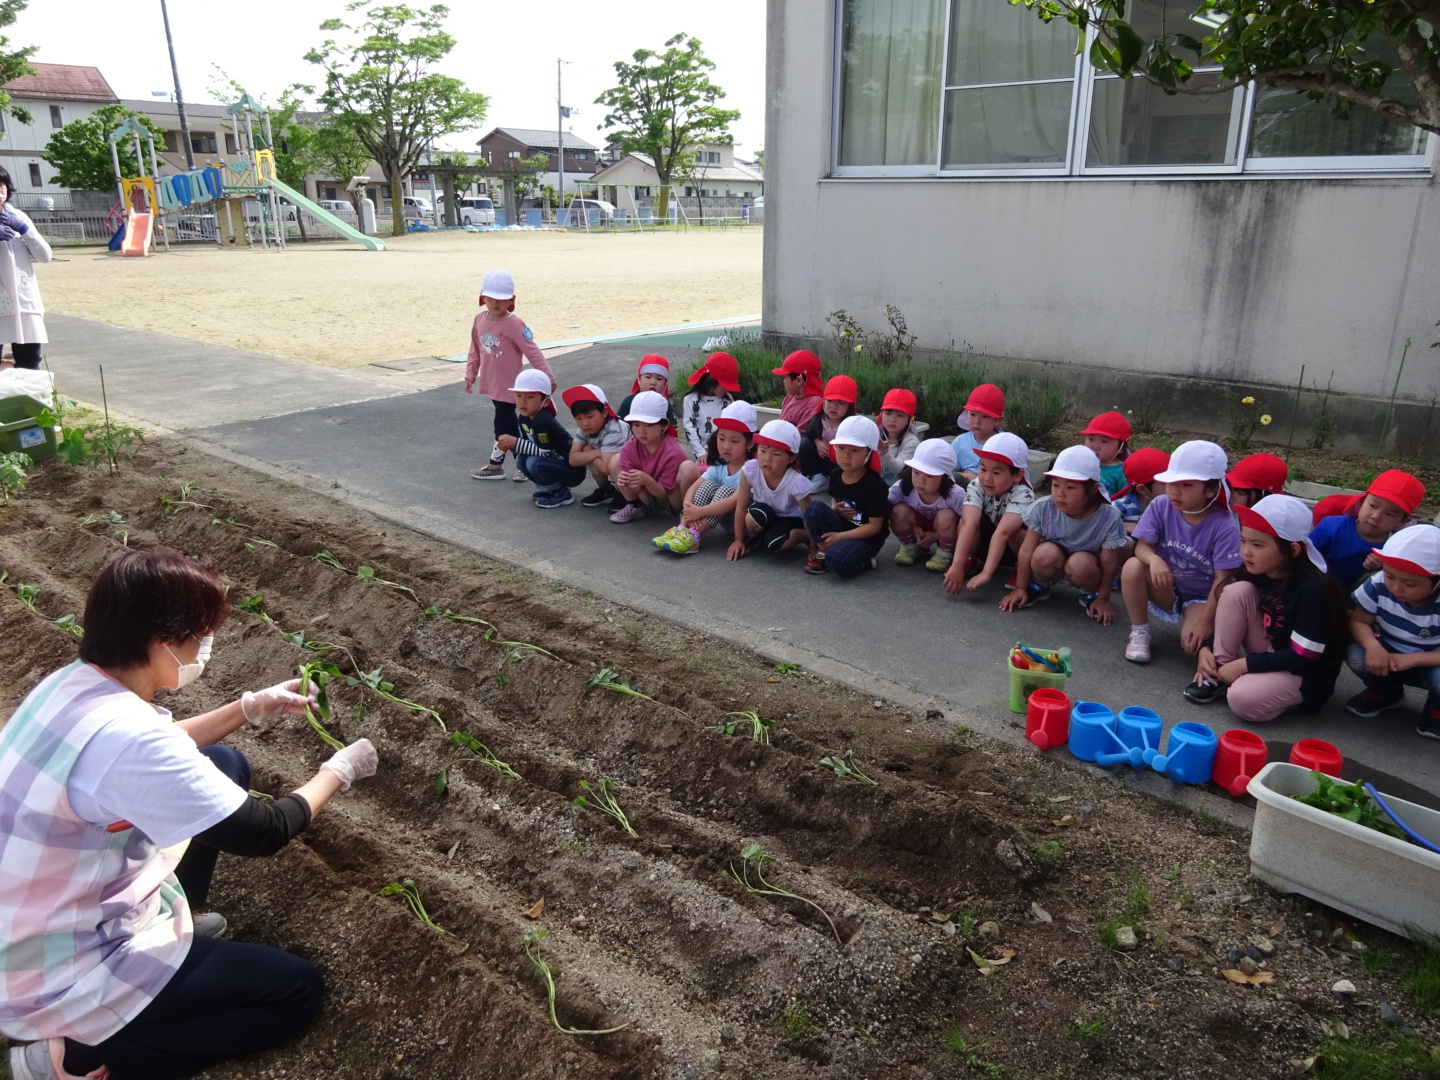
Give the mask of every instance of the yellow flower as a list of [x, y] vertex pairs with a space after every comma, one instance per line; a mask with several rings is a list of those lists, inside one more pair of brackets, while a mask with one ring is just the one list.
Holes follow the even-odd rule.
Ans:
[[847, 338], [852, 336], [852, 332], [849, 329], [841, 331], [841, 337], [847, 337]]
[[1260, 417], [1259, 421], [1262, 426], [1271, 424], [1272, 418], [1269, 414], [1264, 414]]
[[854, 348], [854, 352], [860, 352], [864, 349], [862, 344], [857, 344]]
[[1242, 399], [1242, 404], [1249, 405], [1254, 405], [1256, 399], [1252, 396], [1247, 396]]

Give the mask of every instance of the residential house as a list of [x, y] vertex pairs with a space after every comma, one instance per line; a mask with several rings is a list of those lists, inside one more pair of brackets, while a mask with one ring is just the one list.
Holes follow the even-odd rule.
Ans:
[[[539, 183], [559, 188], [560, 152], [556, 130], [497, 127], [480, 139], [478, 143], [483, 157], [493, 165], [508, 159], [528, 159], [543, 155], [548, 160], [538, 177]], [[571, 184], [587, 182], [600, 165], [601, 149], [567, 130], [563, 133], [565, 182], [567, 191], [573, 190]]]
[[[773, 0], [768, 9], [767, 226], [765, 237], [763, 327], [783, 340], [817, 342], [829, 313], [842, 308], [870, 327], [884, 327], [886, 303], [898, 305], [923, 348], [961, 346], [987, 357], [991, 370], [1063, 377], [1089, 409], [1128, 408], [1153, 394], [1176, 423], [1223, 432], [1235, 384], [1256, 388], [1284, 431], [1301, 372], [1341, 395], [1340, 430], [1376, 433], [1393, 387], [1398, 396], [1399, 445], [1419, 447], [1425, 406], [1440, 389], [1433, 364], [1401, 364], [1407, 340], [1425, 352], [1440, 314], [1440, 189], [1434, 173], [1436, 138], [1357, 107], [1346, 121], [1325, 103], [1263, 84], [1206, 95], [1168, 95], [1141, 79], [1120, 79], [1095, 70], [1063, 19], [1044, 25], [1026, 8], [977, 0]], [[1126, 10], [1142, 39], [1188, 25], [1194, 0], [1138, 0]], [[1318, 398], [1302, 397], [1296, 436], [1304, 439]], [[1219, 73], [1201, 70], [1197, 85], [1216, 86]]]
[[[764, 193], [764, 175], [757, 165], [736, 158], [734, 145], [729, 143], [707, 143], [695, 151], [695, 164], [686, 174], [672, 178], [672, 192], [684, 200], [688, 211], [702, 201], [718, 207], [743, 207]], [[659, 177], [651, 157], [642, 153], [622, 154], [615, 162], [600, 169], [589, 179], [599, 190], [603, 199], [630, 213], [652, 207], [659, 185]]]
[[43, 151], [53, 134], [68, 123], [86, 118], [103, 106], [120, 101], [99, 70], [90, 66], [41, 63], [31, 63], [37, 73], [13, 80], [5, 85], [14, 106], [28, 111], [32, 117], [31, 123], [22, 123], [12, 116], [0, 116], [0, 162], [14, 182], [17, 206], [27, 210], [40, 206], [40, 197], [47, 197], [58, 207], [69, 209], [70, 191], [54, 183], [54, 172], [45, 162]]

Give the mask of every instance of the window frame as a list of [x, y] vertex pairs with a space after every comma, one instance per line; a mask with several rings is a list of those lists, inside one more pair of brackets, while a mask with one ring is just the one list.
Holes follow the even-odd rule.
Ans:
[[[1403, 177], [1430, 178], [1434, 173], [1440, 138], [1427, 132], [1421, 153], [1409, 155], [1250, 157], [1249, 148], [1254, 122], [1257, 84], [1252, 81], [1239, 90], [1242, 103], [1234, 164], [1091, 166], [1086, 164], [1095, 83], [1113, 77], [1096, 70], [1089, 60], [1087, 47], [1076, 58], [1066, 157], [1063, 166], [1018, 167], [1014, 166], [944, 167], [944, 134], [952, 18], [957, 0], [946, 0], [938, 89], [935, 161], [919, 165], [841, 165], [840, 160], [844, 72], [843, 0], [834, 0], [827, 12], [831, 44], [829, 177], [836, 179], [943, 179], [1008, 180], [1101, 179], [1205, 179], [1226, 177], [1325, 178]], [[1032, 85], [1063, 80], [1018, 80], [1012, 83], [980, 84], [962, 89], [1009, 85]], [[1029, 13], [1015, 10], [1017, 18]]]

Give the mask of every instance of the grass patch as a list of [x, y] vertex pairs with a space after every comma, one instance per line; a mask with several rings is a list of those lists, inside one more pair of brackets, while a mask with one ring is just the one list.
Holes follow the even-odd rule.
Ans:
[[1412, 931], [1412, 940], [1417, 952], [1416, 962], [1403, 979], [1404, 986], [1424, 1013], [1428, 1016], [1434, 1016], [1440, 1009], [1440, 938], [1420, 931]]
[[1092, 1039], [1101, 1036], [1108, 1029], [1108, 1018], [1102, 1015], [1087, 1019], [1079, 1019], [1063, 1027], [1066, 1035], [1079, 1039]]
[[967, 1068], [984, 1074], [995, 1080], [1001, 1080], [1007, 1073], [1004, 1065], [990, 1061], [984, 1057], [983, 1052], [991, 1045], [990, 1040], [971, 1045], [956, 1028], [946, 1028], [942, 1033], [942, 1038], [947, 1048], [961, 1057]]
[[1419, 1077], [1440, 1077], [1440, 1062], [1420, 1040], [1397, 1033], [1392, 1040], [1378, 1040], [1365, 1037], [1343, 1038], [1333, 1035], [1323, 1043], [1318, 1052], [1314, 1075], [1330, 1080], [1408, 1080]]
[[803, 1039], [816, 1032], [818, 1028], [807, 1008], [800, 1003], [792, 1001], [782, 1014], [786, 1040], [797, 1041]]
[[1398, 958], [1397, 954], [1390, 950], [1382, 948], [1372, 948], [1359, 955], [1359, 967], [1361, 974], [1370, 977], [1382, 976], [1392, 969]]
[[1032, 851], [1036, 859], [1042, 864], [1049, 865], [1059, 860], [1065, 850], [1064, 842], [1056, 840], [1052, 841], [1044, 841], [1033, 846]]

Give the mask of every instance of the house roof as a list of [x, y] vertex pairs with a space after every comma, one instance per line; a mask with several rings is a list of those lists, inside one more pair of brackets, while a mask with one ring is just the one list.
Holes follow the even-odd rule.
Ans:
[[[763, 182], [764, 176], [760, 170], [737, 161], [733, 167], [721, 167], [717, 165], [702, 166], [702, 174], [705, 181]], [[599, 170], [590, 178], [590, 182], [603, 183], [607, 173], [617, 169], [628, 159], [633, 159], [650, 171], [655, 172], [653, 158], [646, 154], [633, 153], [624, 156], [619, 161], [605, 166]]]
[[[500, 133], [529, 147], [540, 149], [556, 148], [556, 130], [533, 129], [512, 127], [498, 127], [478, 141], [481, 145], [494, 134]], [[566, 149], [581, 149], [594, 150], [599, 148], [566, 130], [563, 134], [563, 143]]]
[[119, 100], [97, 67], [90, 66], [40, 63], [31, 63], [36, 73], [11, 80], [4, 87], [13, 97], [24, 99], [87, 101], [115, 104]]

